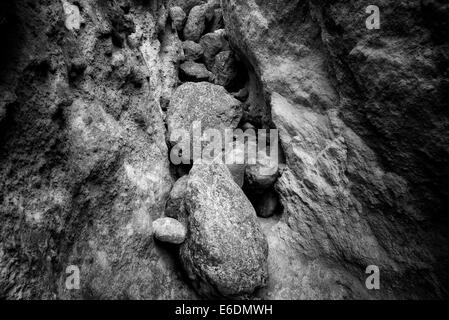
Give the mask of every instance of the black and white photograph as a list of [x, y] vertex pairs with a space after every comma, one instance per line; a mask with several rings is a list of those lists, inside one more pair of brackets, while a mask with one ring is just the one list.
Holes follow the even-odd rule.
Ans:
[[0, 0], [0, 301], [130, 300], [172, 302], [161, 310], [169, 319], [202, 319], [230, 316], [253, 319], [283, 311], [277, 302], [324, 301], [448, 301], [449, 295], [449, 0]]

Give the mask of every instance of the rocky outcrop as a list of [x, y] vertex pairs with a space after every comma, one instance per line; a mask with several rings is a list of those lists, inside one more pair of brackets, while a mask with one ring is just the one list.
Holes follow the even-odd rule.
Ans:
[[[281, 221], [267, 229], [270, 248], [268, 288], [261, 293], [261, 297], [306, 298], [364, 298], [447, 297], [447, 274], [438, 262], [448, 258], [438, 247], [446, 243], [447, 223], [436, 226], [432, 221], [441, 219], [447, 202], [447, 163], [434, 159], [446, 159], [444, 129], [448, 119], [438, 111], [447, 99], [447, 77], [440, 64], [447, 59], [447, 41], [443, 40], [435, 25], [442, 26], [442, 15], [429, 25], [414, 17], [433, 11], [444, 12], [436, 2], [423, 6], [416, 0], [407, 5], [389, 0], [383, 7], [381, 30], [366, 30], [365, 26], [367, 1], [359, 1], [324, 3], [297, 0], [289, 3], [224, 0], [222, 4], [228, 38], [252, 72], [250, 76], [250, 93], [244, 117], [267, 124], [271, 122], [279, 128], [287, 166], [276, 186], [284, 209]], [[364, 285], [364, 270], [369, 265], [378, 265], [382, 271], [384, 291], [368, 291]], [[286, 256], [292, 256], [304, 269], [296, 279], [298, 271]], [[272, 118], [257, 116], [257, 110], [271, 110]], [[325, 277], [317, 278], [313, 275], [318, 269]], [[399, 19], [392, 12], [403, 12]], [[265, 98], [257, 102], [256, 96]]]
[[267, 278], [267, 267], [266, 262], [268, 251], [266, 240], [256, 219], [255, 211], [240, 188], [234, 182], [226, 166], [220, 163], [194, 165], [188, 180], [185, 201], [185, 206], [188, 212], [189, 234], [186, 241], [181, 247], [180, 253], [182, 262], [193, 284], [199, 293], [207, 297], [239, 297], [252, 294], [256, 289], [264, 286]]

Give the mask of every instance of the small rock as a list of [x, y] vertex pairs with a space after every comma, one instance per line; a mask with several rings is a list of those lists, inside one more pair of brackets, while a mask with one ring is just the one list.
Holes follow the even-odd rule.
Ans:
[[215, 63], [215, 59], [216, 55], [222, 51], [229, 50], [229, 44], [225, 37], [225, 30], [221, 29], [214, 32], [206, 34], [201, 38], [200, 43], [204, 51], [204, 55], [205, 63], [209, 70], [213, 70], [212, 69]]
[[63, 3], [63, 9], [66, 16], [65, 23], [65, 27], [69, 30], [71, 31], [80, 29], [82, 20], [79, 8], [75, 5], [73, 5], [68, 2], [64, 0]]
[[180, 178], [174, 185], [170, 193], [169, 199], [166, 206], [165, 213], [166, 216], [177, 220], [181, 222], [185, 222], [187, 214], [184, 204], [184, 198], [187, 187], [187, 183], [189, 178], [187, 174], [186, 176]]
[[[250, 130], [254, 130], [257, 134], [257, 129], [253, 124], [246, 122], [248, 123], [246, 123], [242, 126], [242, 130], [245, 131]], [[245, 90], [247, 89], [243, 89], [241, 90]]]
[[223, 16], [223, 12], [221, 8], [214, 10], [214, 16], [212, 20], [212, 23], [211, 32], [213, 32], [220, 29], [224, 29], [225, 27]]
[[169, 14], [168, 10], [166, 9], [164, 5], [161, 5], [158, 12], [157, 29], [157, 33], [160, 34], [165, 30], [165, 26], [167, 25], [167, 22]]
[[226, 151], [228, 156], [225, 160], [234, 162], [236, 163], [226, 162], [228, 168], [232, 175], [234, 180], [239, 187], [242, 188], [244, 184], [246, 164], [245, 163], [245, 145], [240, 143], [233, 143]]
[[199, 44], [189, 40], [188, 41], [184, 41], [182, 45], [184, 52], [185, 59], [194, 61], [199, 60], [203, 55], [203, 51], [204, 53], [203, 47]]
[[180, 67], [181, 73], [187, 81], [199, 82], [204, 81], [211, 81], [214, 77], [214, 75], [202, 64], [191, 61], [187, 61], [180, 65]]
[[173, 30], [174, 29], [178, 31], [182, 31], [187, 16], [183, 9], [180, 7], [176, 6], [170, 8], [170, 17], [172, 21]]
[[124, 54], [119, 51], [117, 51], [113, 53], [111, 61], [111, 64], [114, 68], [118, 68], [124, 65], [126, 60]]
[[232, 51], [227, 50], [222, 52], [218, 53], [215, 58], [215, 63], [213, 67], [213, 73], [215, 76], [215, 81], [214, 79], [215, 84], [227, 87], [230, 85], [237, 75], [237, 70], [235, 61], [234, 56]]
[[207, 19], [210, 15], [210, 11], [211, 11], [210, 7], [205, 4], [205, 5], [196, 6], [191, 10], [186, 23], [184, 30], [184, 36], [186, 40], [191, 40], [197, 42], [199, 41], [206, 28], [206, 23]]
[[140, 36], [136, 33], [131, 33], [127, 38], [127, 42], [129, 47], [132, 49], [138, 48], [140, 46], [140, 42], [141, 34]]
[[183, 224], [176, 220], [171, 218], [162, 218], [153, 222], [153, 229], [155, 238], [162, 242], [173, 244], [177, 244], [178, 245], [183, 243], [186, 239], [187, 231]]
[[196, 6], [205, 4], [205, 1], [203, 0], [172, 0], [171, 3], [172, 6], [177, 6], [181, 7], [186, 14], [189, 14], [192, 8]]
[[266, 239], [261, 229], [253, 207], [241, 189], [236, 186], [226, 166], [220, 163], [194, 165], [190, 174], [185, 200], [185, 204], [189, 214], [189, 236], [180, 249], [180, 258], [188, 276], [199, 293], [206, 298], [235, 297], [253, 293], [257, 289], [265, 285], [267, 277], [267, 264], [268, 248]]

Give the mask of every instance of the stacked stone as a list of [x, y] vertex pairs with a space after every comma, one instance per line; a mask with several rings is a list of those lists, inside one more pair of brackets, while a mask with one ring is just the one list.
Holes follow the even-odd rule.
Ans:
[[224, 29], [222, 11], [220, 7], [219, 1], [211, 1], [193, 6], [187, 14], [183, 9], [189, 9], [189, 6], [174, 6], [170, 8], [170, 16], [172, 24], [172, 28], [178, 32], [180, 38], [184, 40], [183, 47], [185, 60], [180, 67], [180, 77], [183, 82], [198, 82], [207, 81], [228, 88], [233, 82], [237, 75], [236, 59], [233, 52], [230, 48]]

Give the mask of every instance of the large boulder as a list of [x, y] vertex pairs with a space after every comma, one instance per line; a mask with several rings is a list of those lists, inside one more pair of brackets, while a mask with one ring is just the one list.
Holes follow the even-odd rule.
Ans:
[[[242, 114], [242, 107], [240, 102], [227, 93], [223, 87], [205, 82], [195, 83], [189, 82], [179, 86], [172, 98], [167, 115], [167, 123], [170, 140], [172, 138], [172, 133], [183, 131], [190, 132], [195, 121], [201, 121], [203, 131], [209, 129], [216, 129], [221, 131], [227, 129], [235, 129], [240, 121]], [[177, 140], [172, 140], [171, 143], [177, 143]]]
[[189, 177], [185, 201], [185, 205], [188, 212], [189, 232], [186, 242], [181, 246], [180, 257], [188, 276], [199, 293], [207, 298], [232, 297], [238, 297], [252, 294], [256, 289], [263, 287], [267, 279], [267, 261], [268, 249], [265, 237], [261, 230], [253, 207], [242, 191], [234, 182], [227, 168], [223, 163], [195, 164]]

